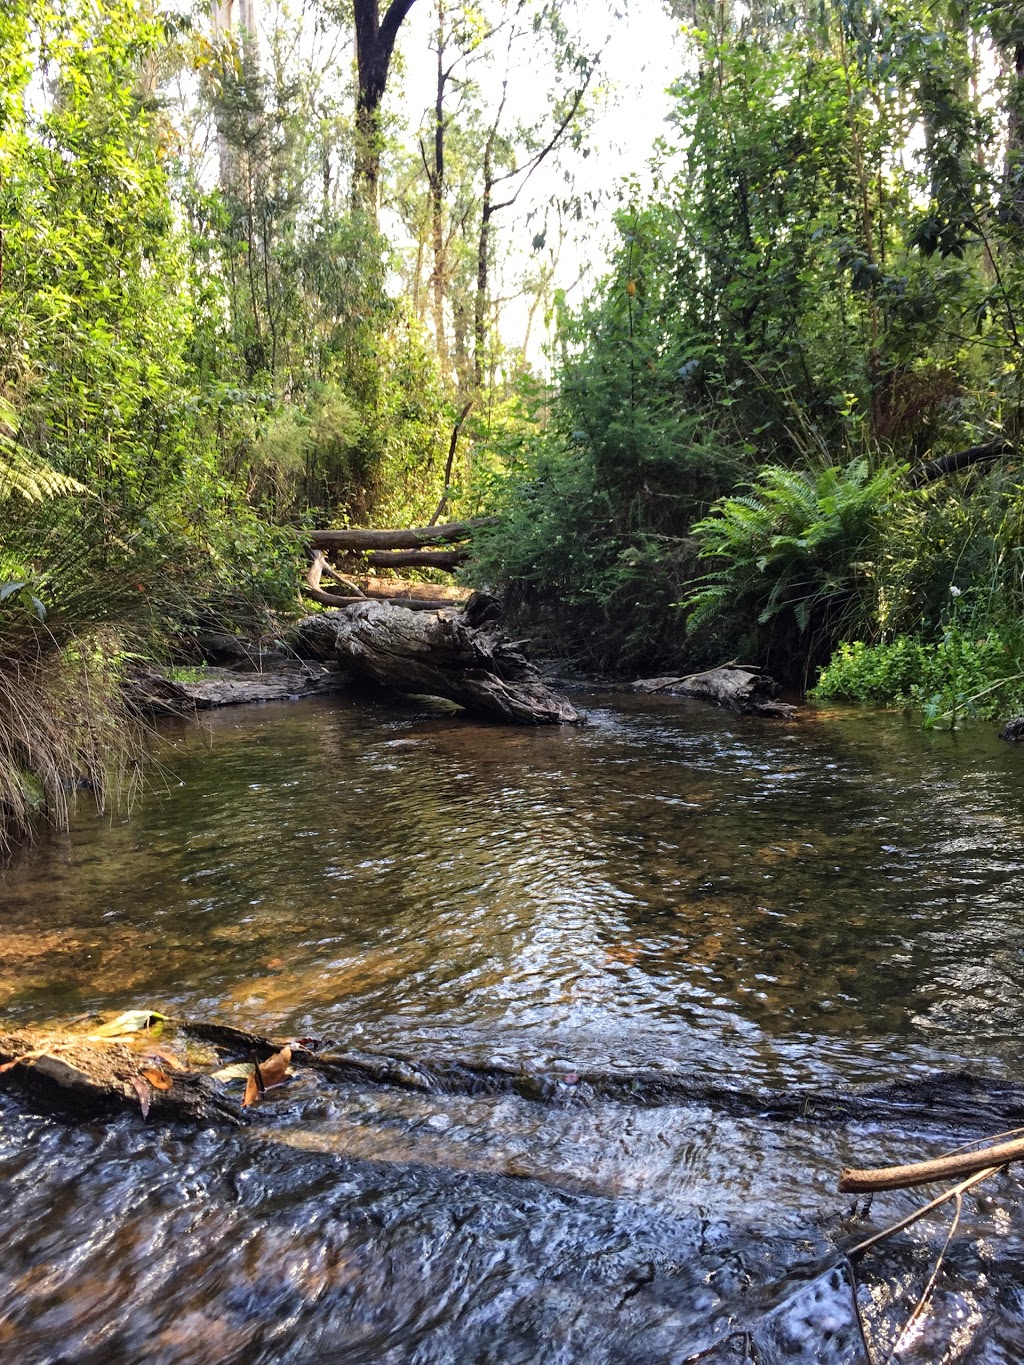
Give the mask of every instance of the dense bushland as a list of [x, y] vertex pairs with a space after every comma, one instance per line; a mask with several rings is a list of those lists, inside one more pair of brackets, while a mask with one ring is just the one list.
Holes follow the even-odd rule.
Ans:
[[[618, 212], [619, 243], [611, 269], [590, 304], [563, 325], [559, 392], [548, 431], [523, 443], [500, 490], [506, 521], [483, 552], [482, 566], [526, 605], [558, 614], [560, 636], [581, 659], [616, 667], [690, 666], [751, 653], [791, 683], [809, 683], [841, 640], [861, 642], [827, 677], [828, 695], [861, 695], [850, 681], [875, 644], [906, 638], [928, 658], [942, 657], [957, 602], [957, 628], [976, 640], [999, 639], [991, 670], [1008, 677], [1024, 664], [1015, 650], [1024, 609], [1019, 525], [1024, 499], [1014, 445], [1020, 433], [1024, 326], [1024, 174], [1021, 142], [1024, 33], [1009, 7], [958, 7], [955, 13], [911, 4], [883, 11], [864, 4], [756, 14], [699, 13], [690, 33], [693, 71], [679, 83], [675, 126], [654, 151], [655, 194]], [[914, 471], [941, 456], [998, 439], [1002, 457], [933, 482]], [[876, 681], [863, 695], [900, 702], [912, 694]], [[914, 701], [935, 688], [934, 661], [915, 683]]]

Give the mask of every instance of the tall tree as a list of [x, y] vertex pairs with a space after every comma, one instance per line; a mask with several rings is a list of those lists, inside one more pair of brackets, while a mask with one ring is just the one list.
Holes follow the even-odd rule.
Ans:
[[381, 142], [380, 109], [388, 78], [395, 45], [400, 28], [415, 0], [392, 0], [381, 20], [379, 0], [354, 0], [354, 16], [358, 88], [357, 95], [355, 185], [357, 199], [376, 222], [378, 212]]

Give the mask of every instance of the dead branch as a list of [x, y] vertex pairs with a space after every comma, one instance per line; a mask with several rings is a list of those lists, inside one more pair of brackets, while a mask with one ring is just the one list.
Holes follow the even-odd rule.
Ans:
[[976, 464], [990, 462], [1015, 453], [1014, 443], [1004, 439], [998, 439], [958, 451], [917, 466], [909, 472], [908, 481], [913, 487], [920, 487], [950, 474], [959, 472]]
[[999, 1172], [1003, 1167], [991, 1167], [977, 1173], [941, 1194], [895, 1223], [863, 1240], [847, 1251], [846, 1255], [850, 1258], [865, 1253], [876, 1245], [910, 1226], [952, 1198], [957, 1198], [970, 1189]]
[[947, 1179], [954, 1179], [988, 1168], [998, 1167], [1024, 1158], [1024, 1139], [1017, 1139], [975, 1151], [947, 1155], [927, 1161], [892, 1167], [872, 1169], [845, 1168], [840, 1175], [839, 1188], [841, 1192], [867, 1192], [905, 1188]]
[[328, 562], [322, 550], [315, 548], [312, 552], [312, 562], [306, 576], [307, 587], [315, 592], [320, 590], [321, 577], [325, 573], [331, 578], [347, 589], [352, 597], [358, 598], [366, 596], [354, 581], [338, 573]]

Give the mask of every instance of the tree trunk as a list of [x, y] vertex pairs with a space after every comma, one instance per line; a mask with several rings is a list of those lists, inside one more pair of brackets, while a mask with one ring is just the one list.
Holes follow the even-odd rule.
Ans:
[[[460, 611], [446, 610], [430, 616], [379, 602], [358, 602], [331, 617], [334, 634], [331, 657], [385, 687], [399, 692], [439, 696], [453, 701], [468, 711], [509, 723], [533, 725], [578, 724], [584, 719], [570, 704], [547, 687], [516, 644], [506, 640], [496, 629], [497, 603], [478, 593]], [[315, 636], [314, 645], [323, 653], [326, 624], [323, 613], [298, 625], [299, 644], [308, 630]]]
[[393, 0], [381, 21], [379, 13], [379, 0], [354, 0], [357, 77], [355, 177], [353, 186], [355, 199], [375, 224], [378, 216], [381, 142], [380, 109], [387, 82], [392, 55], [400, 26], [411, 9], [414, 0]]

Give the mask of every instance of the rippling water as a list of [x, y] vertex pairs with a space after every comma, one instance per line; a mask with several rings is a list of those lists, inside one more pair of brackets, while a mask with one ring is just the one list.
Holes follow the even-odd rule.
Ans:
[[[930, 1155], [987, 1129], [968, 1101], [936, 1118], [922, 1102], [883, 1119], [766, 1118], [720, 1101], [725, 1092], [847, 1095], [855, 1088], [961, 1069], [1005, 1086], [1007, 1126], [1014, 1119], [1024, 1010], [1024, 755], [985, 734], [929, 735], [893, 716], [819, 715], [789, 726], [742, 720], [668, 699], [593, 695], [585, 730], [528, 732], [485, 727], [425, 706], [334, 699], [219, 713], [206, 727], [167, 732], [159, 788], [128, 822], [81, 813], [70, 836], [26, 852], [0, 879], [0, 1013], [23, 1022], [140, 1005], [417, 1059], [459, 1058], [549, 1079], [542, 1096], [428, 1093], [300, 1079], [242, 1133], [155, 1131], [131, 1120], [75, 1131], [2, 1102], [0, 1161], [10, 1220], [0, 1272], [0, 1358], [7, 1360], [681, 1361], [719, 1341], [717, 1359], [865, 1361], [847, 1273], [835, 1250], [924, 1200], [914, 1191], [880, 1197], [866, 1218], [834, 1193], [838, 1167]], [[932, 1305], [899, 1359], [1024, 1361], [1021, 1189], [1006, 1175], [966, 1209]], [[858, 1267], [860, 1303], [879, 1362], [914, 1305], [946, 1232], [941, 1215]], [[581, 1072], [686, 1080], [687, 1103], [576, 1096], [572, 1082]]]

